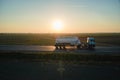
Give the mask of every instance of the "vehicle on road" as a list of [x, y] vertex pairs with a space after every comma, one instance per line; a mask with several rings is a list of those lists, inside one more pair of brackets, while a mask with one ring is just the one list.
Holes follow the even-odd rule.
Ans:
[[57, 49], [66, 49], [66, 46], [76, 46], [78, 50], [79, 49], [94, 49], [95, 47], [95, 38], [91, 37], [88, 37], [86, 43], [81, 43], [80, 39], [78, 37], [72, 36], [67, 36], [65, 37], [60, 37], [56, 38], [55, 43], [56, 50]]
[[55, 42], [55, 45], [56, 49], [66, 49], [66, 46], [69, 46], [67, 45], [72, 46], [77, 46], [75, 47], [80, 48], [81, 47], [81, 43], [79, 38], [77, 37], [72, 36], [69, 36], [65, 37], [58, 37]]

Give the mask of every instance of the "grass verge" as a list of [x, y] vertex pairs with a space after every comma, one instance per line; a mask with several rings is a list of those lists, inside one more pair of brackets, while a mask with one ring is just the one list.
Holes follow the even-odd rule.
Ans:
[[78, 33], [74, 34], [76, 33], [72, 34], [73, 33], [69, 34], [71, 33], [66, 34], [68, 33], [64, 34], [66, 33], [60, 34], [29, 34], [25, 33], [27, 34], [23, 33], [19, 34], [15, 33], [17, 34], [13, 33], [14, 34], [10, 33], [1, 33], [0, 36], [0, 45], [54, 45], [55, 43], [55, 39], [60, 36], [76, 36], [82, 41], [80, 42], [86, 43], [86, 40], [88, 36], [94, 37], [96, 41], [96, 45], [99, 46], [109, 46], [114, 45], [119, 46], [120, 44], [120, 33]]
[[70, 62], [80, 63], [78, 62], [86, 63], [115, 63], [120, 64], [120, 55], [109, 55], [111, 54], [104, 55], [88, 54], [80, 54], [72, 53], [68, 53], [62, 52], [64, 53], [50, 52], [42, 52], [31, 54], [33, 53], [26, 53], [14, 52], [11, 52], [7, 53], [0, 53], [0, 60], [20, 60], [27, 61], [25, 60], [30, 61], [57, 61], [61, 60], [67, 62], [65, 61]]

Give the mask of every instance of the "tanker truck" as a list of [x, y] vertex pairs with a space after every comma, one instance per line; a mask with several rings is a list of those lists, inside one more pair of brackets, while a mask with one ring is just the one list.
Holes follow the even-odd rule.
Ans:
[[56, 50], [57, 49], [66, 49], [66, 46], [76, 46], [77, 49], [94, 49], [95, 47], [95, 39], [92, 37], [87, 37], [87, 39], [86, 43], [81, 43], [80, 39], [78, 37], [74, 36], [67, 36], [65, 37], [60, 37], [56, 38], [55, 43]]

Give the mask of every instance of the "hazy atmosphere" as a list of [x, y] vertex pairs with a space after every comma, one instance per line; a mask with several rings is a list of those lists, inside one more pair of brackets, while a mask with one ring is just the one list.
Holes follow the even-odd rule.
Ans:
[[106, 32], [120, 32], [120, 0], [0, 0], [0, 33], [87, 33]]

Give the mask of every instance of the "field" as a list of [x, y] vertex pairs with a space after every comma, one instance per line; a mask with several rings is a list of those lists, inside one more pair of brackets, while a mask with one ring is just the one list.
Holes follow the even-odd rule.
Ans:
[[[78, 36], [80, 38], [81, 42], [86, 42], [86, 38], [89, 36], [95, 37], [96, 41], [96, 46], [120, 46], [120, 33], [87, 33], [71, 34], [33, 34], [29, 33], [28, 35], [28, 33], [20, 34], [5, 33], [1, 33], [0, 36], [0, 45], [42, 45], [40, 46], [45, 45], [43, 46], [48, 45], [54, 45], [55, 41], [56, 38], [60, 36]], [[37, 52], [33, 53], [34, 52], [28, 53], [15, 52], [3, 53], [1, 51], [0, 58], [0, 59], [5, 60], [15, 59], [16, 61], [16, 59], [21, 60], [43, 60], [48, 61], [52, 60], [55, 61], [59, 60], [68, 61], [72, 61], [72, 62], [74, 61], [78, 63], [80, 62], [95, 63], [101, 62], [104, 63], [108, 62], [115, 63], [117, 62], [119, 65], [120, 59], [120, 55], [102, 55], [90, 54], [86, 54], [82, 53], [82, 54], [70, 53], [66, 52], [62, 53], [52, 52], [41, 52], [35, 53]]]
[[87, 54], [81, 53], [83, 54], [77, 54], [73, 52], [74, 53], [60, 52], [62, 53], [54, 52], [37, 52], [33, 53], [32, 51], [32, 53], [28, 52], [29, 53], [24, 52], [20, 53], [22, 52], [10, 52], [6, 53], [1, 53], [0, 56], [0, 61], [5, 61], [3, 60], [7, 61], [11, 60], [15, 60], [22, 61], [20, 60], [25, 61], [40, 61], [45, 62], [49, 62], [53, 61], [51, 62], [61, 61], [78, 64], [81, 63], [92, 64], [90, 63], [95, 64], [102, 64], [100, 63], [105, 64], [120, 64], [120, 55], [116, 55], [112, 54], [114, 55], [108, 54], [105, 55], [101, 54], [98, 55], [94, 54]]
[[110, 45], [116, 46], [120, 46], [120, 33], [81, 33], [77, 34], [79, 33], [75, 34], [51, 34], [53, 33], [49, 34], [39, 34], [23, 33], [19, 34], [15, 33], [17, 34], [13, 33], [14, 34], [10, 33], [1, 33], [0, 36], [0, 45], [54, 45], [55, 41], [55, 39], [59, 36], [78, 36], [80, 38], [81, 42], [85, 42], [84, 43], [86, 42], [86, 38], [89, 36], [95, 37], [96, 41], [96, 45], [99, 46], [112, 46]]

